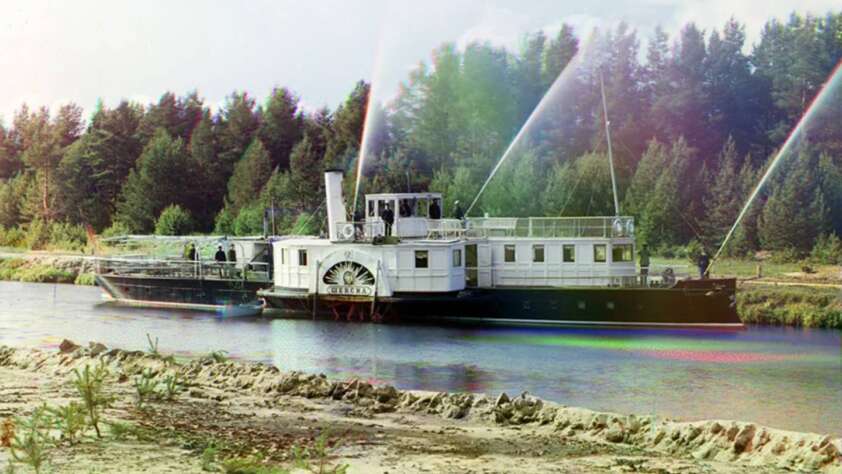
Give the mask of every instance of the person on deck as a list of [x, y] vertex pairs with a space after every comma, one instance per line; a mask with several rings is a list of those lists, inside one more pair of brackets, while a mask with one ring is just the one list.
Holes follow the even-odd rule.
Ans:
[[431, 204], [429, 208], [429, 219], [441, 219], [441, 209], [439, 204], [438, 199], [434, 199]]
[[400, 201], [399, 214], [402, 217], [410, 217], [412, 213], [408, 199], [403, 199]]
[[647, 286], [648, 274], [650, 263], [650, 253], [646, 244], [644, 244], [639, 252], [639, 261], [641, 282], [642, 286]]
[[454, 214], [455, 218], [460, 220], [464, 220], [464, 212], [461, 206], [460, 201], [456, 200], [454, 203], [455, 211], [454, 209]]
[[394, 222], [394, 213], [391, 208], [389, 204], [386, 204], [384, 209], [381, 215], [381, 217], [385, 225], [385, 237], [391, 236], [392, 230], [392, 226]]
[[218, 266], [219, 274], [220, 278], [224, 277], [224, 271], [226, 256], [222, 246], [220, 244], [214, 256], [214, 259]]
[[187, 252], [187, 260], [191, 260], [192, 261], [197, 260], [198, 255], [196, 249], [195, 244], [191, 242], [188, 247]]
[[697, 263], [699, 270], [700, 275], [700, 279], [704, 279], [708, 278], [709, 274], [708, 272], [708, 268], [710, 264], [710, 259], [706, 251], [704, 248], [698, 258]]
[[229, 274], [231, 278], [236, 278], [236, 265], [237, 259], [236, 252], [233, 245], [230, 245], [227, 254], [227, 266]]

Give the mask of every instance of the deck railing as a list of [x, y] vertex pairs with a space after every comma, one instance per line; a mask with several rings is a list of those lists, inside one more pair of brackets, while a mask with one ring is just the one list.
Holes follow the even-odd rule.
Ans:
[[541, 217], [519, 218], [489, 217], [487, 218], [468, 218], [466, 223], [467, 229], [466, 234], [472, 237], [522, 237], [545, 238], [598, 237], [602, 238], [619, 237], [630, 237], [634, 235], [634, 222], [633, 217]]
[[154, 278], [236, 280], [267, 282], [271, 281], [271, 277], [268, 263], [262, 262], [220, 262], [208, 260], [162, 259], [139, 257], [105, 257], [96, 259], [96, 274]]

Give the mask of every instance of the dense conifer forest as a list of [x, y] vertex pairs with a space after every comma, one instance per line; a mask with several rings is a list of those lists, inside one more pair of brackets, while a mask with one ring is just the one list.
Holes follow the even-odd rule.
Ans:
[[[295, 92], [279, 86], [267, 97], [255, 97], [244, 91], [234, 91], [215, 113], [197, 92], [165, 92], [155, 104], [124, 102], [86, 112], [73, 103], [54, 110], [25, 103], [0, 129], [0, 246], [51, 247], [85, 242], [90, 234], [211, 232], [242, 236], [262, 233], [264, 208], [280, 209], [278, 233], [318, 233], [324, 225], [322, 170], [328, 167], [346, 168], [346, 190], [352, 194], [365, 114], [376, 114], [362, 184], [363, 192], [436, 190], [446, 193], [445, 211], [453, 212], [455, 200], [469, 204], [494, 165], [551, 85], [585, 42], [596, 49], [601, 60], [573, 79], [564, 96], [503, 166], [478, 203], [473, 215], [542, 216], [610, 215], [614, 214], [598, 75], [604, 78], [622, 213], [636, 217], [639, 239], [665, 252], [693, 241], [715, 250], [766, 167], [842, 58], [842, 11], [818, 17], [798, 15], [768, 21], [755, 44], [747, 44], [744, 26], [736, 18], [709, 32], [689, 23], [671, 38], [661, 29], [643, 32], [622, 23], [608, 31], [577, 32], [565, 24], [551, 38], [540, 32], [525, 36], [517, 52], [478, 42], [461, 48], [446, 42], [413, 70], [391, 102], [368, 109], [369, 83], [349, 84], [349, 97], [334, 110], [303, 110]], [[737, 232], [730, 254], [746, 254], [762, 249], [802, 257], [819, 245], [836, 247], [842, 231], [842, 85], [837, 85], [804, 132]]]

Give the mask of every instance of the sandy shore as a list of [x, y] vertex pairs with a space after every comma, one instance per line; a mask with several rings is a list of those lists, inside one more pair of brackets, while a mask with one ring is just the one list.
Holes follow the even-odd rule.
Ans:
[[[401, 391], [389, 386], [375, 386], [359, 381], [334, 381], [321, 376], [281, 371], [267, 365], [206, 358], [177, 362], [145, 353], [109, 349], [97, 344], [81, 347], [65, 343], [62, 350], [48, 351], [0, 347], [0, 420], [27, 416], [42, 402], [58, 406], [79, 399], [72, 384], [73, 369], [104, 362], [110, 371], [106, 390], [115, 397], [113, 406], [105, 411], [106, 426], [102, 440], [90, 434], [76, 446], [60, 443], [49, 451], [50, 472], [253, 472], [235, 465], [258, 460], [261, 465], [294, 470], [294, 447], [311, 450], [303, 473], [347, 464], [348, 472], [383, 473], [428, 472], [712, 472], [744, 473], [810, 471], [842, 473], [842, 439], [772, 429], [745, 422], [726, 421], [678, 422], [648, 417], [602, 413], [548, 403], [528, 395], [491, 398], [480, 395]], [[162, 384], [167, 377], [178, 377], [185, 387], [171, 400], [158, 400], [137, 408], [135, 384], [145, 369], [149, 379]], [[10, 461], [9, 449], [0, 448], [0, 470]], [[319, 438], [327, 441], [325, 450], [318, 450]], [[17, 463], [14, 472], [32, 472]]]

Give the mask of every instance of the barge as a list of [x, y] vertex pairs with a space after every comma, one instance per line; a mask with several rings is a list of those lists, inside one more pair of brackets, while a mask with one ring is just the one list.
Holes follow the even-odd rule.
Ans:
[[[109, 246], [132, 251], [96, 258], [95, 282], [105, 291], [106, 299], [115, 303], [129, 306], [210, 311], [239, 316], [261, 314], [263, 307], [257, 296], [257, 291], [271, 286], [271, 240], [264, 238], [126, 236], [105, 240]], [[214, 259], [214, 253], [220, 249], [227, 255], [224, 261]], [[186, 255], [190, 246], [195, 250]]]

